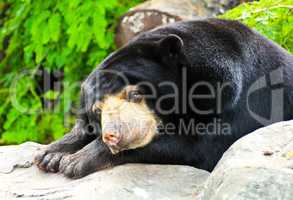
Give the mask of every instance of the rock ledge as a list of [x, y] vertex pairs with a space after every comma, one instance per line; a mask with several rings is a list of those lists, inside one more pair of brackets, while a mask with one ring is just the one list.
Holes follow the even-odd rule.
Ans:
[[137, 199], [164, 200], [196, 200], [289, 200], [293, 200], [293, 120], [274, 124], [256, 131], [235, 142], [223, 156], [212, 173], [186, 166], [129, 164], [98, 172], [77, 180], [70, 180], [59, 174], [45, 174], [32, 165], [33, 153], [43, 145], [29, 142], [18, 146], [6, 146], [0, 147], [0, 199], [23, 199], [27, 200], [34, 199], [55, 199], [88, 199], [133, 200]]

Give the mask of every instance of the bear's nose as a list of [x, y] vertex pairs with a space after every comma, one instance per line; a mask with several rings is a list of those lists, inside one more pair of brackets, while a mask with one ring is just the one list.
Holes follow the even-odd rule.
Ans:
[[104, 143], [105, 143], [110, 146], [117, 146], [121, 139], [121, 135], [119, 133], [113, 132], [105, 132], [103, 135], [103, 139]]

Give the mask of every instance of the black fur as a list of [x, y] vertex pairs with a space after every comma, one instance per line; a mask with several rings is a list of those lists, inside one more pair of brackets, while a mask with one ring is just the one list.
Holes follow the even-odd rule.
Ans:
[[[277, 121], [293, 119], [293, 56], [280, 47], [239, 22], [215, 19], [208, 20], [179, 22], [141, 34], [124, 47], [111, 55], [93, 72], [89, 76], [82, 86], [81, 103], [82, 107], [85, 111], [79, 117], [84, 123], [77, 123], [78, 130], [65, 136], [62, 140], [51, 144], [49, 148], [36, 157], [36, 162], [40, 168], [49, 171], [60, 171], [71, 177], [80, 177], [99, 169], [124, 163], [152, 163], [189, 165], [211, 171], [229, 146], [239, 138], [261, 127]], [[113, 156], [100, 139], [100, 133], [93, 134], [84, 134], [89, 123], [99, 121], [97, 113], [92, 113], [91, 108], [95, 101], [122, 89], [126, 85], [120, 77], [112, 74], [104, 73], [105, 70], [115, 70], [126, 76], [130, 84], [139, 84], [143, 81], [149, 82], [156, 86], [158, 97], [146, 99], [149, 107], [154, 110], [164, 125], [171, 122], [177, 126], [176, 134], [160, 134], [148, 145], [142, 148], [125, 151]], [[189, 91], [193, 85], [201, 81], [205, 81], [213, 85], [229, 83], [228, 87], [222, 90], [221, 97], [222, 102], [218, 108], [221, 111], [203, 114], [194, 112], [189, 105], [185, 90]], [[200, 134], [183, 131], [179, 126], [182, 121], [188, 123], [190, 119], [195, 120], [196, 124], [201, 123], [206, 125], [214, 121], [218, 124], [227, 123], [231, 125], [231, 134]], [[176, 111], [165, 114], [158, 111], [155, 106], [157, 99], [162, 96], [173, 92], [169, 87], [159, 87], [162, 81], [170, 81], [178, 86], [180, 99]], [[255, 82], [261, 79], [267, 80], [273, 72], [275, 80], [282, 80], [276, 87], [283, 90], [284, 97], [275, 96], [276, 101], [272, 101], [272, 92], [276, 86], [272, 83], [250, 95], [249, 90]], [[282, 111], [283, 115], [261, 123], [247, 110], [247, 101], [255, 114], [268, 118], [272, 113], [272, 108], [276, 107], [275, 103], [283, 103]], [[216, 108], [217, 103], [214, 99], [192, 100], [198, 109], [205, 110]], [[206, 87], [199, 87], [193, 93], [200, 94], [210, 94]], [[174, 105], [174, 100], [168, 99], [162, 104], [166, 110]], [[142, 88], [143, 92], [148, 95], [148, 88]], [[211, 127], [211, 133], [216, 133], [215, 127]], [[84, 145], [88, 145], [78, 152]]]

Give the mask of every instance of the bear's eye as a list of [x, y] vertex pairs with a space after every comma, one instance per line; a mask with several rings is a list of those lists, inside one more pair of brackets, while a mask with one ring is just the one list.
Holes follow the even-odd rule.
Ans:
[[100, 108], [96, 108], [94, 111], [94, 113], [97, 117], [98, 116], [101, 114], [101, 109]]
[[143, 96], [140, 92], [139, 94], [139, 91], [129, 91], [127, 96], [127, 100], [130, 102], [138, 103], [141, 102], [142, 98], [143, 100]]

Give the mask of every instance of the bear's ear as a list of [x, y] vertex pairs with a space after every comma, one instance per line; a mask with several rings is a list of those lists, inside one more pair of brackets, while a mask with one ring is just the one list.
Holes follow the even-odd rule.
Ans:
[[169, 34], [169, 35], [159, 41], [159, 51], [160, 55], [164, 56], [167, 59], [174, 59], [178, 58], [179, 55], [184, 45], [183, 40], [178, 35], [174, 34]]

